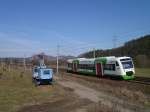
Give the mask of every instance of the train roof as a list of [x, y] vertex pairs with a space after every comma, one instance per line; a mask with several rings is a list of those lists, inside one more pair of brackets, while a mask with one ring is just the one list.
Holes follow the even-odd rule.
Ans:
[[[75, 60], [81, 61], [88, 60], [88, 58], [75, 58], [76, 59], [69, 59], [66, 61], [71, 62]], [[93, 59], [91, 58], [89, 58], [89, 59]]]
[[130, 57], [125, 56], [121, 57], [109, 56], [108, 57], [104, 57], [90, 58], [82, 58], [70, 59], [66, 61], [70, 63], [71, 63], [76, 60], [80, 61], [78, 62], [87, 61], [93, 61], [97, 60], [106, 59], [108, 61], [110, 61], [118, 59], [121, 60], [119, 59], [132, 58]]
[[124, 56], [122, 57], [117, 57], [117, 59], [121, 59], [130, 58], [132, 57]]
[[71, 62], [75, 59], [68, 59], [67, 62], [69, 63], [73, 63]]
[[79, 58], [76, 60], [83, 61], [94, 61], [96, 59], [94, 58]]
[[52, 69], [50, 67], [44, 66], [35, 66], [34, 69]]

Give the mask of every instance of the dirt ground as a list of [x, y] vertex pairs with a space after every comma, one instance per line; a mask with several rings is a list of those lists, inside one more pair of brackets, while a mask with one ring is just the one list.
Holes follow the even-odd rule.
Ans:
[[[99, 79], [94, 77], [78, 76], [74, 74], [62, 73], [58, 76], [54, 75], [54, 84], [51, 86], [56, 86], [56, 88], [62, 89], [61, 93], [52, 98], [47, 100], [45, 103], [34, 105], [29, 105], [25, 106], [18, 111], [19, 112], [149, 112], [150, 110], [150, 86], [141, 85], [129, 83], [127, 82], [108, 79]], [[46, 85], [42, 85], [38, 88], [41, 89], [50, 89], [47, 87], [42, 87]]]

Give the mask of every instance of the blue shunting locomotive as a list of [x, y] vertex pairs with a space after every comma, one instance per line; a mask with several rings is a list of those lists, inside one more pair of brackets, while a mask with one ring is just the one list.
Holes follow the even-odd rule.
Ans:
[[33, 83], [37, 84], [35, 85], [46, 84], [52, 84], [53, 76], [53, 70], [49, 68], [48, 68], [45, 66], [36, 66], [38, 67], [34, 67], [32, 75], [32, 79]]

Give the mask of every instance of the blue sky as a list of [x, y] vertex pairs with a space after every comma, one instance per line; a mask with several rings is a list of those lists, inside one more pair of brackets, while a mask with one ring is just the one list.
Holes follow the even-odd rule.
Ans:
[[25, 55], [30, 56], [36, 53], [44, 52], [50, 55], [56, 55], [56, 47], [58, 43], [60, 46], [60, 55], [74, 55], [76, 56], [86, 51], [91, 50], [94, 48], [99, 49], [104, 49], [113, 48], [113, 37], [117, 38], [116, 46], [124, 45], [122, 44], [127, 41], [150, 33], [150, 12], [149, 14], [150, 8], [150, 0], [0, 0], [0, 56], [3, 57], [16, 56], [21, 57]]

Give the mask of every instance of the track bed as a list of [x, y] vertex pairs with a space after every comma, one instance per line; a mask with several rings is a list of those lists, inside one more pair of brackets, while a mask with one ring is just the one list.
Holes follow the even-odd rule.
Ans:
[[37, 88], [37, 89], [45, 91], [49, 90], [51, 88], [55, 88], [51, 97], [46, 100], [42, 103], [30, 105], [23, 106], [18, 112], [42, 112], [74, 112], [117, 112], [149, 112], [150, 110], [150, 86], [142, 84], [129, 82], [120, 80], [114, 80], [107, 78], [100, 78], [88, 76], [73, 74], [64, 72], [60, 72], [60, 74], [58, 75], [54, 75], [54, 80], [53, 86], [41, 86]]

